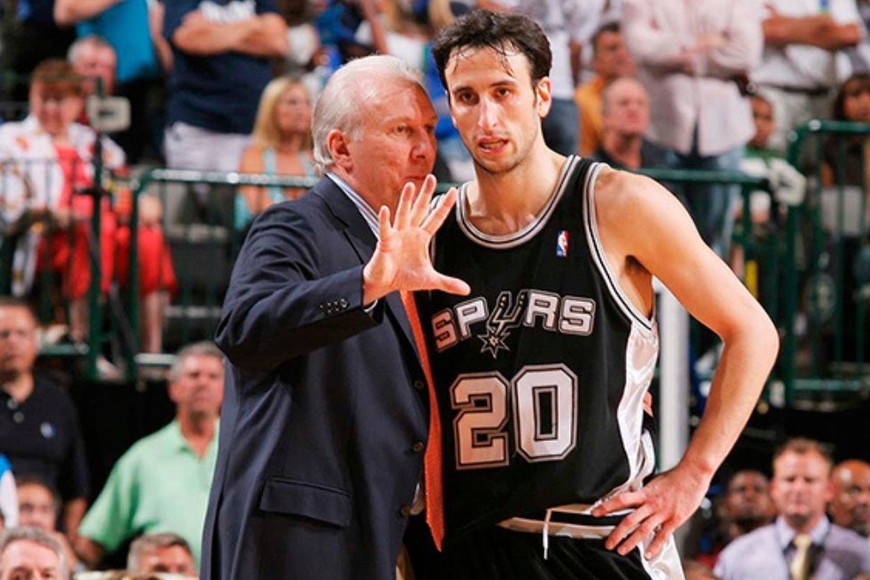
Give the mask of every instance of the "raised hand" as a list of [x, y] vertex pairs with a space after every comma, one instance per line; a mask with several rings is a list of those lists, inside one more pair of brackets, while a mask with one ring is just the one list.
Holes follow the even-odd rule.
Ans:
[[429, 249], [431, 239], [443, 223], [456, 201], [457, 194], [455, 187], [446, 193], [444, 201], [431, 213], [429, 207], [436, 184], [435, 176], [429, 175], [424, 181], [418, 193], [413, 183], [407, 183], [402, 190], [394, 218], [391, 221], [390, 210], [385, 206], [379, 210], [379, 241], [371, 259], [366, 265], [363, 272], [363, 303], [368, 304], [393, 291], [439, 290], [453, 294], [467, 295], [471, 290], [463, 280], [439, 274], [432, 266]]

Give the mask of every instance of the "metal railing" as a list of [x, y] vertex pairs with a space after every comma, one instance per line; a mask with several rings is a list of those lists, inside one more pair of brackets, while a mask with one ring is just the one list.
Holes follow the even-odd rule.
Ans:
[[836, 398], [850, 397], [860, 399], [870, 395], [870, 366], [868, 360], [870, 281], [870, 243], [867, 218], [867, 168], [865, 151], [870, 133], [870, 124], [815, 120], [795, 130], [790, 143], [789, 160], [810, 176], [807, 202], [789, 215], [787, 231], [787, 262], [791, 265], [786, 282], [784, 314], [788, 330], [784, 337], [781, 357], [785, 380], [789, 386], [789, 403], [795, 403], [798, 394], [815, 397], [817, 406], [836, 403]]
[[[130, 215], [131, 240], [138, 240], [139, 197], [146, 193], [160, 198], [164, 208], [162, 223], [164, 234], [172, 249], [180, 291], [167, 309], [167, 352], [188, 341], [212, 337], [232, 267], [244, 233], [234, 227], [234, 202], [239, 186], [309, 188], [317, 182], [316, 178], [160, 169], [155, 169], [142, 174], [130, 184], [132, 201]], [[740, 228], [735, 234], [734, 245], [742, 249], [746, 266], [742, 279], [780, 327], [783, 338], [783, 349], [771, 382], [781, 394], [769, 393], [771, 399], [782, 398], [787, 406], [796, 403], [795, 392], [866, 388], [866, 364], [860, 357], [856, 363], [857, 377], [842, 377], [844, 366], [821, 361], [808, 370], [796, 354], [798, 341], [803, 335], [796, 321], [810, 315], [800, 308], [799, 296], [806, 293], [808, 275], [807, 264], [818, 258], [817, 241], [802, 255], [803, 230], [818, 231], [822, 225], [811, 196], [805, 205], [785, 207], [781, 212], [772, 212], [773, 226], [761, 232], [752, 222], [750, 198], [754, 191], [767, 189], [766, 179], [733, 172], [646, 169], [640, 172], [664, 183], [732, 185], [740, 189], [743, 208]], [[98, 286], [92, 284], [91, 325], [87, 351], [89, 372], [96, 376], [95, 358], [106, 342], [100, 331], [107, 316], [112, 320], [111, 331], [122, 335], [123, 360], [129, 377], [136, 376], [137, 368], [163, 358], [140, 351], [139, 245], [133, 243], [125, 259], [129, 261], [130, 282], [121, 304], [101, 301]], [[99, 262], [91, 259], [92, 280], [99, 280]], [[859, 320], [866, 320], [866, 310], [862, 301], [859, 305]], [[866, 128], [845, 127], [849, 131], [867, 134]], [[864, 341], [862, 325], [855, 334]], [[831, 368], [838, 370], [832, 377]]]
[[[155, 195], [163, 202], [163, 232], [170, 245], [179, 288], [177, 297], [167, 308], [166, 334], [171, 346], [179, 346], [194, 340], [211, 339], [219, 317], [220, 308], [235, 258], [241, 245], [244, 233], [235, 227], [235, 200], [240, 186], [295, 188], [309, 189], [317, 182], [317, 178], [169, 169], [155, 169], [145, 173], [133, 182], [133, 209], [132, 224], [138, 224], [138, 197], [146, 193]], [[139, 271], [138, 248], [133, 244], [129, 258], [131, 283], [126, 305], [134, 336], [140, 336], [139, 297]], [[127, 355], [126, 365], [131, 368], [147, 363], [153, 357], [139, 354], [138, 343], [136, 348]]]

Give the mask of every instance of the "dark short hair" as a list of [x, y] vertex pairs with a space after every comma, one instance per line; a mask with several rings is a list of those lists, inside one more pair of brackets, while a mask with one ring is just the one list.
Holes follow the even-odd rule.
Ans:
[[614, 20], [605, 23], [598, 28], [591, 39], [591, 44], [593, 51], [593, 57], [597, 55], [598, 49], [598, 44], [601, 36], [608, 33], [617, 34], [621, 34], [621, 26], [619, 21]]
[[529, 63], [532, 82], [534, 83], [549, 75], [552, 61], [552, 56], [548, 39], [539, 25], [532, 20], [522, 15], [477, 9], [466, 14], [441, 30], [433, 42], [432, 51], [442, 83], [447, 88], [445, 69], [451, 57], [470, 49], [491, 48], [506, 62], [509, 53], [515, 50], [524, 55]]
[[856, 90], [860, 92], [870, 91], [870, 74], [864, 73], [856, 73], [843, 82], [838, 90], [833, 103], [832, 108], [833, 119], [850, 121], [846, 118], [845, 106], [845, 100], [848, 92]]
[[61, 497], [57, 489], [44, 477], [35, 473], [26, 473], [24, 474], [16, 475], [15, 478], [16, 487], [19, 489], [28, 485], [33, 485], [42, 487], [50, 494], [56, 511], [59, 511], [62, 506], [62, 502]]

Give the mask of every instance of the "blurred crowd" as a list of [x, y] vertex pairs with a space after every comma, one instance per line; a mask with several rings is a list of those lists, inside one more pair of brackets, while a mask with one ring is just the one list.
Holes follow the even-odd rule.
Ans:
[[[521, 12], [538, 22], [551, 40], [554, 104], [544, 123], [545, 140], [560, 153], [595, 157], [617, 167], [743, 171], [769, 180], [771, 190], [752, 195], [752, 222], [762, 227], [785, 206], [803, 202], [809, 173], [821, 172], [821, 187], [846, 184], [847, 263], [860, 252], [858, 241], [866, 228], [866, 138], [859, 136], [827, 142], [821, 164], [793, 167], [784, 160], [791, 132], [812, 119], [870, 122], [870, 41], [866, 32], [870, 3], [864, 0], [786, 1], [567, 0], [541, 3], [528, 0], [242, 0], [207, 2], [172, 0], [98, 0], [85, 6], [74, 0], [21, 0], [5, 17], [2, 56], [7, 72], [3, 89], [11, 103], [27, 101], [27, 117], [16, 121], [11, 107], [0, 130], [3, 242], [0, 248], [0, 290], [24, 297], [41, 284], [52, 287], [56, 313], [60, 336], [75, 344], [86, 340], [89, 240], [99, 206], [101, 291], [105, 295], [116, 280], [121, 289], [128, 287], [131, 205], [125, 177], [142, 166], [312, 178], [318, 170], [310, 132], [312, 110], [324, 81], [345, 61], [369, 53], [392, 53], [419, 69], [438, 113], [436, 176], [443, 182], [463, 182], [473, 175], [472, 161], [448, 115], [447, 98], [429, 49], [434, 32], [474, 7]], [[147, 194], [137, 200], [138, 285], [142, 301], [140, 351], [161, 352], [164, 307], [178, 289], [173, 266], [161, 227], [162, 203]], [[668, 184], [690, 211], [704, 240], [741, 274], [745, 266], [740, 248], [731, 243], [742, 209], [734, 185]], [[302, 195], [305, 188], [247, 187], [239, 189], [231, 208], [233, 229], [243, 235], [253, 218], [270, 204]], [[206, 215], [218, 201], [206, 186], [192, 196], [197, 215]], [[835, 203], [821, 202], [831, 217]], [[847, 303], [845, 320], [855, 307]]]
[[[13, 573], [39, 562], [38, 569], [56, 569], [55, 575], [38, 576], [44, 578], [68, 578], [75, 572], [77, 578], [144, 578], [160, 572], [196, 578], [205, 511], [217, 455], [217, 423], [223, 395], [223, 354], [210, 342], [192, 343], [180, 349], [167, 376], [167, 394], [175, 409], [173, 421], [131, 445], [115, 463], [101, 489], [92, 489], [88, 458], [77, 410], [65, 387], [52, 376], [35, 367], [37, 355], [36, 317], [24, 300], [0, 296], [0, 400], [4, 411], [0, 416], [0, 521], [8, 531], [0, 542], [0, 579], [32, 577]], [[87, 574], [119, 562], [126, 563], [126, 573]]]
[[[429, 47], [435, 31], [474, 7], [521, 12], [539, 22], [551, 41], [554, 105], [544, 124], [545, 140], [560, 153], [595, 157], [616, 167], [741, 171], [768, 179], [770, 189], [751, 195], [751, 222], [761, 229], [785, 206], [804, 202], [810, 176], [818, 172], [819, 187], [847, 186], [846, 259], [857, 255], [867, 234], [870, 148], [864, 135], [820, 142], [823, 158], [816, 166], [785, 160], [792, 132], [814, 118], [870, 124], [870, 0], [264, 0], [17, 0], [3, 14], [4, 120], [0, 129], [0, 295], [0, 316], [0, 507], [8, 531], [0, 542], [0, 580], [22, 558], [37, 558], [58, 570], [58, 578], [148, 578], [155, 574], [196, 575], [202, 521], [216, 453], [214, 436], [222, 390], [222, 354], [207, 342], [182, 347], [168, 376], [168, 393], [177, 410], [174, 422], [131, 447], [119, 460], [102, 490], [92, 489], [76, 410], [62, 386], [35, 372], [38, 324], [28, 299], [40, 285], [47, 285], [62, 339], [77, 345], [89, 336], [87, 292], [96, 283], [102, 295], [131, 286], [129, 254], [135, 245], [138, 261], [142, 352], [163, 352], [164, 308], [179, 289], [163, 226], [165, 209], [155, 195], [140, 195], [133, 209], [128, 183], [130, 173], [151, 167], [309, 177], [318, 173], [318, 157], [312, 148], [311, 119], [320, 89], [342, 62], [371, 53], [394, 54], [420, 69], [438, 114], [436, 176], [445, 183], [473, 179], [472, 161], [450, 119], [446, 98]], [[826, 569], [870, 570], [870, 465], [856, 458], [834, 465], [829, 450], [815, 441], [793, 440], [774, 454], [771, 472], [737, 471], [698, 518], [687, 546], [689, 577], [762, 578], [767, 550], [785, 554], [821, 579]], [[731, 239], [743, 209], [733, 186], [672, 186], [690, 211], [705, 241], [742, 274], [746, 261]], [[305, 188], [244, 186], [234, 196], [231, 227], [242, 236], [256, 215], [272, 204], [304, 195]], [[95, 574], [108, 554], [129, 550], [127, 570]], [[193, 203], [205, 213], [214, 201], [208, 188], [194, 190]], [[101, 281], [90, 280], [91, 259], [100, 262]], [[857, 298], [846, 303], [845, 320], [853, 319]], [[848, 269], [845, 283], [854, 284], [859, 272]], [[99, 237], [100, 254], [94, 257], [92, 240]], [[830, 541], [838, 550], [818, 549]]]

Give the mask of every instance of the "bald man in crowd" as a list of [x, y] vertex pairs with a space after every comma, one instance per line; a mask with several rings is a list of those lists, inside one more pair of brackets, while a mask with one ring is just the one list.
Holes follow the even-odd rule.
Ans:
[[852, 530], [865, 537], [870, 536], [870, 463], [855, 459], [850, 459], [837, 464], [832, 472], [832, 482], [834, 490], [833, 498], [829, 505], [829, 512], [835, 524]]

